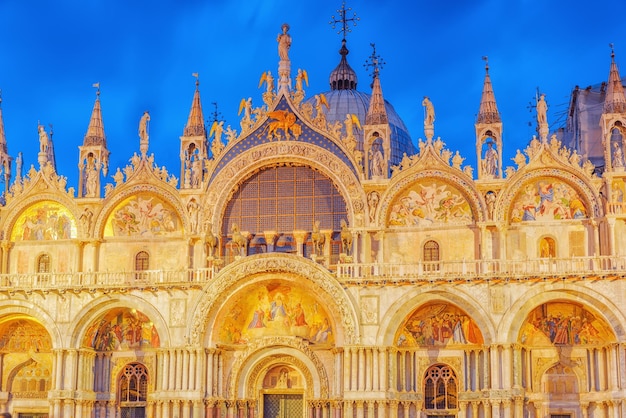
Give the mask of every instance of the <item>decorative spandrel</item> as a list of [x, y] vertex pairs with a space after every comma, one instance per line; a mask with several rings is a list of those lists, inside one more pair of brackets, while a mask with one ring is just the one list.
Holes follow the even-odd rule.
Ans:
[[511, 222], [532, 221], [547, 221], [569, 219], [582, 219], [587, 218], [588, 211], [583, 202], [578, 192], [567, 184], [557, 179], [548, 177], [543, 177], [534, 180], [530, 183], [524, 185], [513, 200], [511, 207]]
[[334, 340], [334, 334], [330, 319], [322, 302], [308, 289], [279, 280], [271, 280], [250, 287], [237, 295], [223, 308], [221, 317], [216, 323], [221, 325], [219, 332], [219, 340], [225, 344], [245, 344], [254, 339], [271, 336], [290, 336], [299, 337], [315, 344], [332, 344]]
[[527, 317], [521, 328], [518, 339], [521, 344], [532, 346], [571, 345], [606, 344], [616, 340], [615, 336], [611, 329], [606, 322], [579, 304], [563, 301], [544, 303], [535, 308]]
[[32, 205], [22, 212], [15, 223], [11, 233], [11, 241], [41, 240], [56, 240], [77, 238], [77, 233], [76, 222], [74, 217], [68, 209], [59, 203], [52, 201], [42, 201]]
[[441, 302], [435, 302], [419, 307], [406, 318], [396, 333], [394, 340], [396, 345], [400, 347], [421, 346], [443, 346], [467, 344], [482, 344], [484, 340], [481, 331], [473, 319], [465, 312], [456, 306]]
[[92, 348], [99, 351], [107, 351], [137, 349], [149, 347], [157, 349], [160, 345], [160, 339], [156, 328], [147, 315], [135, 309], [123, 308], [117, 308], [109, 311], [98, 319], [93, 322], [85, 334], [83, 341], [83, 346]]
[[424, 226], [453, 223], [467, 224], [473, 221], [472, 211], [468, 202], [458, 189], [444, 182], [433, 179], [422, 179], [414, 184], [398, 196], [392, 204], [388, 219], [388, 226]]
[[170, 236], [182, 234], [182, 223], [177, 213], [170, 204], [159, 197], [145, 193], [141, 193], [130, 197], [121, 202], [111, 213], [105, 225], [104, 237], [119, 236], [143, 236], [147, 237], [156, 236]]

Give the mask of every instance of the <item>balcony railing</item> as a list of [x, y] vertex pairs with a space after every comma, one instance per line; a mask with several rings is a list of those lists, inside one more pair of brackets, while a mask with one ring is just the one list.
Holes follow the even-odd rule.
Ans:
[[381, 264], [377, 263], [365, 264], [338, 264], [337, 269], [337, 275], [340, 280], [346, 283], [365, 280], [386, 281], [438, 281], [488, 279], [527, 279], [561, 277], [593, 277], [615, 275], [626, 275], [626, 256], [597, 256], [595, 257], [574, 257], [562, 259], [552, 258], [542, 258], [518, 260], [470, 260], [452, 261], [420, 262], [412, 264]]
[[[421, 282], [491, 280], [496, 279], [518, 279], [564, 278], [568, 277], [583, 278], [626, 276], [626, 256], [601, 256], [599, 257], [575, 257], [563, 259], [551, 258], [543, 258], [519, 260], [473, 260], [422, 262], [411, 264], [373, 263], [339, 263], [328, 272], [336, 275], [341, 282], [348, 284], [360, 284], [364, 282], [414, 283]], [[0, 275], [0, 292], [62, 290], [82, 290], [111, 288], [126, 289], [144, 289], [176, 287], [201, 287], [214, 278], [218, 271], [217, 267], [169, 271], [167, 270], [147, 270], [141, 271], [7, 274]]]

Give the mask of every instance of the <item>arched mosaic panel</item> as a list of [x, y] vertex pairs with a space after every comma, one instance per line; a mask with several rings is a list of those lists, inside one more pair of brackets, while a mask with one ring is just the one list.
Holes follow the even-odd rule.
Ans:
[[438, 179], [428, 178], [423, 178], [414, 183], [397, 196], [392, 203], [387, 222], [391, 226], [424, 226], [454, 223], [464, 224], [473, 223], [473, 215], [469, 202], [459, 190], [451, 185]]
[[243, 291], [231, 298], [222, 311], [216, 323], [222, 324], [218, 332], [220, 341], [225, 344], [246, 344], [252, 339], [270, 336], [296, 336], [315, 344], [332, 344], [334, 340], [334, 334], [330, 318], [322, 302], [309, 289], [279, 280], [270, 280], [248, 287]]
[[53, 201], [41, 201], [30, 206], [20, 214], [11, 233], [11, 241], [40, 240], [56, 240], [77, 238], [77, 233], [76, 222], [73, 215], [65, 206]]
[[433, 302], [420, 307], [408, 315], [396, 333], [394, 340], [399, 347], [422, 346], [446, 346], [458, 344], [482, 344], [484, 340], [481, 331], [473, 319], [464, 311], [454, 305], [443, 302]]
[[160, 345], [160, 339], [157, 331], [153, 323], [148, 316], [135, 309], [123, 308], [116, 308], [110, 310], [92, 323], [87, 331], [83, 340], [83, 346], [94, 348], [95, 350], [103, 351], [137, 349], [147, 347], [158, 348]]
[[562, 301], [556, 301], [543, 304], [535, 308], [527, 317], [519, 333], [518, 341], [522, 344], [534, 346], [604, 344], [616, 340], [615, 336], [610, 327], [602, 320], [579, 304]]
[[169, 203], [157, 196], [147, 193], [140, 193], [131, 196], [120, 202], [110, 214], [105, 225], [104, 234], [105, 237], [119, 236], [167, 236], [180, 235], [182, 232], [182, 223], [175, 210]]
[[585, 206], [578, 192], [569, 185], [559, 179], [547, 177], [539, 177], [534, 179], [523, 187], [520, 190], [512, 201], [510, 218], [512, 222], [544, 220], [546, 221], [568, 219], [583, 219], [588, 217], [588, 210]]
[[7, 318], [7, 320], [0, 323], [0, 353], [22, 353], [32, 351], [39, 353], [52, 352], [52, 341], [50, 336], [44, 326], [32, 320]]

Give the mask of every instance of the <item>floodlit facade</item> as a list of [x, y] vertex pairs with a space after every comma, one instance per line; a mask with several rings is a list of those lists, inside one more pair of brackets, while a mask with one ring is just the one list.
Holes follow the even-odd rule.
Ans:
[[330, 92], [306, 95], [307, 73], [289, 59], [289, 26], [279, 35], [279, 69], [264, 72], [262, 103], [242, 100], [240, 126], [205, 125], [198, 84], [194, 93], [188, 121], [180, 139], [181, 173], [156, 166], [150, 148], [147, 112], [139, 123], [139, 147], [127, 167], [111, 167], [98, 94], [78, 158], [79, 184], [75, 191], [54, 166], [51, 139], [41, 126], [38, 166], [23, 174], [20, 160], [9, 156], [0, 113], [0, 158], [6, 178], [5, 204], [0, 208], [0, 412], [9, 411], [16, 417], [92, 418], [309, 417], [319, 418], [448, 417], [626, 417], [626, 242], [625, 171], [626, 103], [617, 65], [612, 57], [601, 123], [605, 169], [599, 178], [593, 165], [549, 134], [543, 96], [537, 103], [538, 134], [515, 158], [516, 167], [502, 168], [503, 128], [487, 66], [482, 97], [477, 97], [476, 144], [477, 167], [470, 167], [435, 134], [435, 106], [425, 96], [424, 132], [415, 149], [404, 124], [383, 96], [375, 52], [372, 56], [373, 80], [371, 92], [359, 92], [344, 39], [340, 63], [330, 75]]

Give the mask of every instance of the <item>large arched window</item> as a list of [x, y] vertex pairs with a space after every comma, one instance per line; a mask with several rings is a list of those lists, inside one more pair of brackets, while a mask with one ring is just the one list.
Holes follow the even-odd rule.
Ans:
[[439, 265], [438, 261], [440, 260], [439, 245], [436, 241], [430, 240], [424, 244], [423, 249], [424, 271], [439, 271]]
[[457, 399], [458, 389], [456, 377], [454, 373], [450, 367], [441, 364], [432, 366], [427, 370], [424, 381], [424, 390], [425, 402], [424, 406], [426, 410], [437, 410], [443, 412], [457, 409]]
[[120, 417], [125, 418], [144, 418], [146, 405], [148, 384], [148, 374], [146, 368], [142, 364], [136, 363], [132, 363], [125, 366], [118, 379], [118, 399], [120, 410]]

